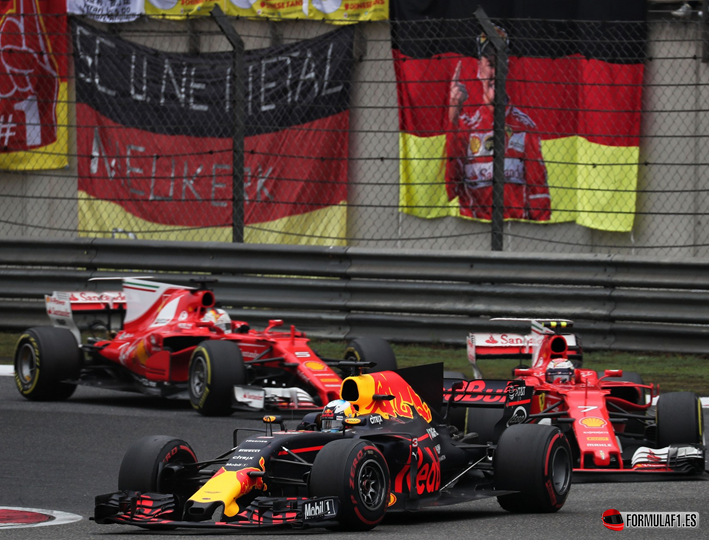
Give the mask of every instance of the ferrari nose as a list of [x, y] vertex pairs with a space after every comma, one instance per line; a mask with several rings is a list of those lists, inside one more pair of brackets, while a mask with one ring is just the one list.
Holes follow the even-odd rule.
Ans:
[[601, 450], [602, 451], [595, 452], [593, 456], [593, 461], [596, 466], [605, 468], [609, 466], [611, 461], [610, 457], [611, 457], [609, 453]]

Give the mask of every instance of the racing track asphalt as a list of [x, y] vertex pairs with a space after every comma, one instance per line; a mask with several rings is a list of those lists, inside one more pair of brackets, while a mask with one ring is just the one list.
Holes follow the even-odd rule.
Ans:
[[[83, 516], [82, 521], [58, 526], [0, 530], [0, 538], [18, 540], [137, 539], [202, 535], [211, 538], [260, 537], [264, 534], [239, 535], [194, 531], [153, 533], [130, 527], [98, 525], [88, 520], [93, 511], [94, 495], [115, 491], [120, 460], [132, 441], [146, 434], [163, 434], [181, 437], [191, 443], [199, 458], [213, 457], [229, 448], [234, 427], [261, 427], [260, 415], [205, 418], [194, 413], [186, 402], [164, 401], [138, 395], [79, 388], [73, 398], [63, 403], [33, 403], [19, 396], [10, 377], [0, 377], [0, 506], [37, 508], [70, 512]], [[391, 514], [374, 530], [366, 534], [332, 533], [315, 529], [307, 531], [267, 531], [267, 535], [355, 539], [407, 538], [412, 540], [492, 538], [542, 538], [546, 540], [593, 539], [618, 533], [607, 531], [601, 523], [601, 513], [610, 508], [626, 511], [700, 511], [699, 529], [639, 529], [620, 533], [635, 538], [709, 538], [709, 473], [704, 480], [651, 482], [575, 483], [564, 509], [554, 515], [511, 515], [502, 510], [493, 499], [440, 508], [434, 508], [411, 514]], [[705, 409], [705, 428], [709, 411]]]

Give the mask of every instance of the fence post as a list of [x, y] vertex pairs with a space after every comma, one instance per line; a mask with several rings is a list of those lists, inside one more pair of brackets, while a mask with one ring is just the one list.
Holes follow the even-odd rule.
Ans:
[[210, 11], [212, 16], [223, 33], [232, 46], [234, 51], [232, 72], [233, 82], [233, 108], [234, 122], [232, 138], [233, 138], [232, 173], [233, 192], [232, 201], [232, 243], [244, 243], [244, 146], [245, 130], [245, 87], [244, 82], [245, 58], [245, 51], [244, 42], [236, 30], [231, 24], [218, 4]]
[[702, 51], [702, 63], [709, 63], [709, 0], [703, 0], [702, 4], [701, 27]]
[[506, 94], [507, 62], [507, 49], [505, 41], [498, 34], [493, 24], [481, 6], [475, 10], [475, 15], [496, 51], [495, 60], [495, 84], [494, 107], [493, 136], [493, 178], [492, 182], [493, 200], [491, 227], [491, 251], [503, 251], [504, 201], [504, 192], [505, 176], [504, 172], [505, 160], [505, 118], [507, 98]]

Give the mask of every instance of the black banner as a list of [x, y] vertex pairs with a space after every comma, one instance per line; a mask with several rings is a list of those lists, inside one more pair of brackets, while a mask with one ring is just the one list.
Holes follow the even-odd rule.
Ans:
[[[72, 19], [77, 101], [88, 104], [102, 115], [117, 124], [161, 134], [226, 138], [231, 136], [233, 113], [232, 52], [199, 54], [167, 53], [128, 42], [101, 31], [76, 19]], [[348, 26], [312, 39], [277, 47], [247, 52], [245, 62], [246, 136], [269, 133], [322, 119], [348, 110], [353, 60], [354, 27]]]
[[645, 55], [647, 0], [538, 0], [523, 2], [516, 0], [481, 0], [474, 2], [451, 0], [391, 0], [391, 11], [393, 46], [410, 58], [424, 58], [447, 52], [456, 53], [471, 57], [477, 57], [476, 37], [481, 31], [473, 15], [480, 5], [489, 17], [504, 26], [510, 38], [510, 56], [557, 58], [579, 54], [586, 58], [618, 63], [636, 63], [643, 60]]

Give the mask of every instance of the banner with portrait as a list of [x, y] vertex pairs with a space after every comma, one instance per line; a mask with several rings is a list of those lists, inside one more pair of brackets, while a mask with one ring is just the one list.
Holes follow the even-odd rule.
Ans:
[[65, 0], [7, 0], [0, 3], [0, 169], [11, 170], [35, 170], [63, 168], [67, 166], [67, 45], [68, 41]]
[[[233, 82], [231, 53], [186, 54], [162, 52], [122, 40], [78, 21], [72, 21], [77, 95], [77, 137], [79, 184], [79, 227], [83, 234], [126, 234], [144, 238], [231, 241], [233, 201], [232, 151], [233, 147]], [[315, 38], [283, 46], [246, 52], [246, 120], [244, 187], [245, 239], [250, 242], [319, 244], [321, 238], [344, 238], [346, 229], [347, 168], [350, 93], [354, 28], [346, 27]]]
[[[485, 0], [477, 2], [497, 25], [498, 37], [508, 45], [505, 124], [505, 218], [540, 223], [574, 222], [590, 228], [612, 231], [632, 230], [637, 186], [646, 32], [644, 0], [578, 0], [562, 3], [547, 0], [511, 5]], [[392, 35], [400, 120], [400, 211], [422, 218], [453, 216], [488, 221], [492, 211], [494, 79], [496, 67], [494, 47], [477, 20], [470, 17], [477, 5], [440, 1], [433, 11], [417, 11], [416, 3], [392, 0]]]

